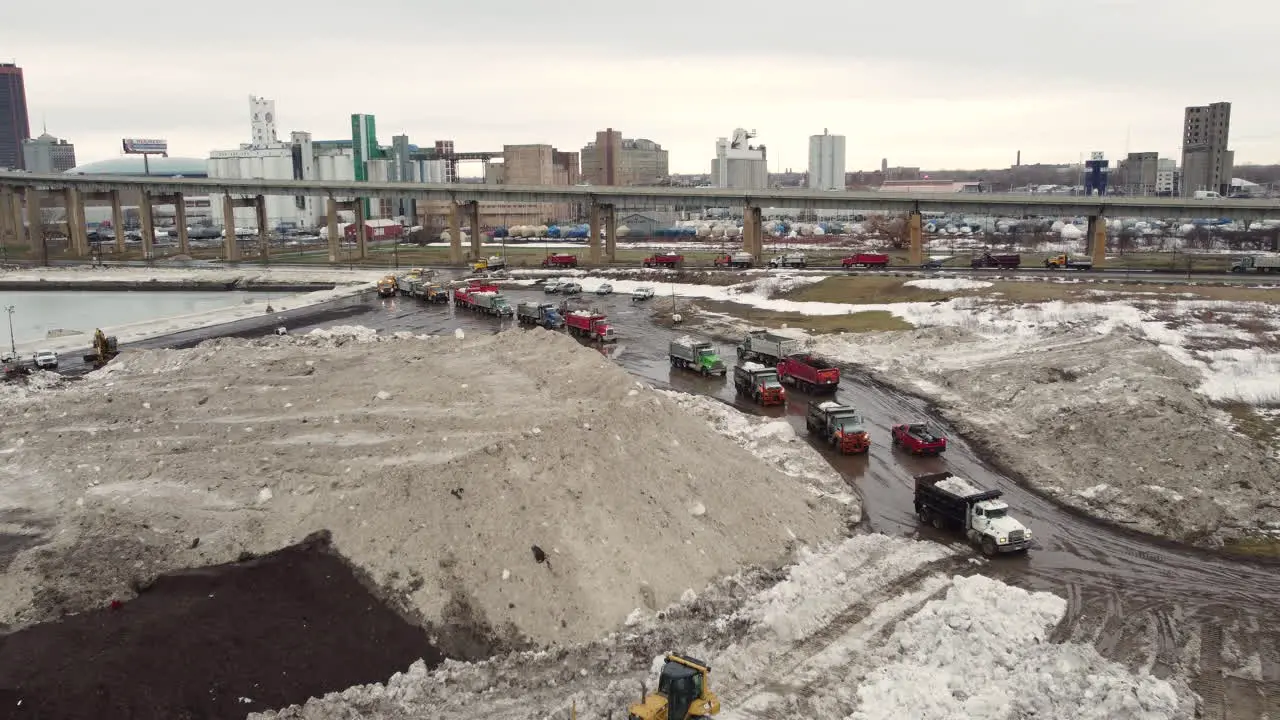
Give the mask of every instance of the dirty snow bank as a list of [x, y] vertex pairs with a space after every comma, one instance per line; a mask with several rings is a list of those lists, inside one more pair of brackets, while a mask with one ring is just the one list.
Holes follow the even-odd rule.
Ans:
[[686, 410], [706, 420], [714, 430], [731, 439], [754, 455], [787, 475], [805, 480], [810, 491], [814, 495], [832, 497], [849, 508], [849, 514], [855, 519], [860, 515], [860, 505], [856, 495], [851, 493], [843, 479], [811, 445], [798, 436], [787, 421], [749, 415], [712, 398], [673, 391], [658, 390]]
[[[950, 303], [903, 310], [920, 329], [905, 332], [818, 336], [807, 342], [812, 350], [839, 360], [867, 366], [886, 380], [932, 398], [960, 430], [981, 441], [1028, 482], [1079, 508], [1166, 537], [1207, 544], [1280, 529], [1280, 503], [1271, 491], [1277, 467], [1264, 445], [1229, 430], [1224, 415], [1211, 404], [1220, 400], [1259, 402], [1280, 400], [1280, 374], [1275, 367], [1256, 363], [1249, 383], [1224, 388], [1228, 350], [1196, 350], [1222, 342], [1243, 343], [1240, 325], [1277, 320], [1276, 308], [1233, 303], [1177, 302], [1141, 308], [1122, 303], [1092, 304], [1051, 303], [1000, 308]], [[1206, 311], [1215, 313], [1220, 321], [1205, 323]], [[1215, 352], [1219, 360], [1202, 360]]]
[[1090, 646], [1047, 643], [1048, 632], [1064, 616], [1065, 602], [1050, 595], [1023, 591], [983, 577], [949, 577], [958, 563], [953, 549], [939, 544], [866, 534], [802, 555], [784, 574], [743, 571], [655, 615], [638, 616], [623, 632], [549, 652], [518, 652], [475, 663], [448, 662], [434, 671], [419, 662], [381, 684], [356, 687], [280, 711], [249, 717], [316, 720], [357, 716], [374, 720], [404, 720], [429, 716], [438, 720], [530, 720], [568, 716], [571, 706], [581, 718], [619, 717], [638, 697], [641, 680], [652, 691], [661, 653], [675, 648], [711, 662], [711, 685], [723, 701], [720, 717], [909, 718], [942, 717], [921, 711], [931, 706], [965, 711], [974, 720], [1008, 718], [1010, 707], [1038, 710], [1045, 717], [1142, 717], [1146, 720], [1181, 720], [1194, 716], [1194, 698], [1185, 686], [1130, 672], [1103, 658]]
[[0, 448], [15, 448], [0, 466], [0, 507], [25, 509], [47, 544], [21, 553], [0, 581], [1, 622], [37, 621], [131, 596], [130, 586], [171, 569], [225, 562], [289, 545], [317, 530], [330, 529], [336, 547], [389, 594], [439, 628], [480, 625], [476, 632], [503, 641], [563, 642], [587, 639], [619, 625], [637, 607], [655, 609], [745, 565], [783, 562], [792, 546], [822, 544], [843, 531], [847, 506], [796, 490], [797, 480], [767, 466], [665, 396], [638, 386], [623, 369], [560, 333], [522, 330], [474, 337], [387, 338], [363, 328], [337, 328], [297, 338], [219, 339], [185, 350], [124, 351], [111, 365], [64, 389], [48, 391], [23, 402], [23, 421], [0, 425]]
[[[325, 267], [309, 268], [226, 269], [220, 268], [153, 268], [73, 266], [69, 267], [10, 270], [0, 269], [0, 280], [16, 281], [100, 282], [104, 281], [180, 283], [190, 281], [216, 282], [229, 284], [237, 282], [269, 283], [334, 282], [333, 289], [283, 295], [251, 297], [242, 305], [101, 328], [109, 335], [115, 335], [122, 344], [181, 331], [201, 328], [269, 314], [266, 307], [271, 307], [276, 318], [287, 327], [291, 313], [318, 304], [365, 292], [385, 271], [352, 271]], [[19, 355], [28, 355], [38, 348], [64, 353], [88, 347], [91, 336], [80, 334], [56, 339], [44, 339], [18, 344]]]

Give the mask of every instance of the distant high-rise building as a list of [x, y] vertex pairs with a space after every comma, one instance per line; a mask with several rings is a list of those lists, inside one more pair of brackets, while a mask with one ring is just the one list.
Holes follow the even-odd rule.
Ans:
[[655, 142], [645, 139], [623, 139], [621, 132], [610, 129], [596, 133], [596, 140], [583, 147], [581, 153], [582, 179], [593, 185], [637, 186], [660, 184], [669, 178], [668, 152]]
[[1219, 102], [1204, 106], [1190, 106], [1185, 109], [1182, 160], [1181, 194], [1185, 196], [1200, 190], [1218, 192], [1224, 196], [1229, 194], [1234, 162], [1234, 153], [1228, 149], [1231, 106], [1230, 102]]
[[716, 157], [712, 160], [711, 179], [714, 186], [724, 188], [747, 189], [763, 189], [768, 187], [767, 157], [765, 146], [750, 146], [749, 141], [756, 133], [738, 127], [731, 138], [718, 138], [716, 145]]
[[76, 162], [74, 145], [51, 135], [46, 132], [37, 138], [24, 140], [22, 144], [23, 168], [30, 172], [46, 174], [61, 173], [76, 167]]
[[808, 187], [812, 189], [827, 190], [843, 190], [845, 186], [845, 137], [841, 135], [831, 135], [825, 128], [823, 135], [811, 135], [809, 146], [809, 168]]
[[1167, 158], [1160, 158], [1157, 162], [1155, 189], [1155, 194], [1159, 196], [1180, 196], [1181, 175], [1175, 160]]
[[11, 63], [0, 63], [0, 168], [24, 169], [22, 142], [30, 138], [30, 131], [23, 73], [21, 68]]

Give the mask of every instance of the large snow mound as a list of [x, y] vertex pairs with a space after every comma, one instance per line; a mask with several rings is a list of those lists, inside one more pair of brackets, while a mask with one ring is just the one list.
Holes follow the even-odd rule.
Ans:
[[127, 351], [103, 373], [26, 401], [24, 422], [0, 426], [0, 448], [16, 448], [6, 458], [0, 503], [30, 509], [33, 523], [47, 523], [47, 545], [23, 553], [0, 582], [4, 622], [40, 620], [130, 595], [130, 582], [176, 568], [232, 561], [243, 552], [264, 553], [328, 528], [338, 550], [432, 624], [481, 620], [500, 634], [541, 643], [586, 639], [619, 625], [635, 608], [660, 608], [743, 565], [783, 563], [795, 546], [819, 544], [835, 537], [856, 507], [762, 462], [666, 396], [638, 385], [618, 366], [560, 333], [520, 330], [471, 338], [384, 338], [360, 328], [337, 328], [308, 336], [212, 341], [187, 350]]
[[906, 286], [945, 292], [949, 291], [970, 290], [988, 288], [994, 285], [990, 282], [973, 280], [965, 278], [927, 278], [908, 281], [902, 284]]

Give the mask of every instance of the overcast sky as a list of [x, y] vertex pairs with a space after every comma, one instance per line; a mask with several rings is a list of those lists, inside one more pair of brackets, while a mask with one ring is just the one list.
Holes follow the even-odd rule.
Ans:
[[1280, 163], [1280, 54], [1274, 48], [1280, 1], [1241, 0], [1226, 4], [1187, 0], [1035, 0], [765, 1], [652, 0], [627, 4], [599, 0], [390, 0], [283, 2], [234, 0], [197, 4], [152, 0], [66, 0], [44, 11], [20, 2], [0, 11], [0, 60], [24, 67], [33, 135], [48, 130], [75, 143], [81, 163], [117, 156], [121, 137], [166, 137], [173, 155], [198, 157], [248, 141], [248, 95], [275, 99], [280, 134], [306, 129], [318, 139], [349, 138], [351, 112], [375, 114], [380, 142], [402, 132], [421, 145], [452, 138], [458, 150], [500, 150], [503, 144], [545, 143], [576, 151], [606, 125], [667, 147], [673, 172], [707, 172], [716, 139], [739, 127], [754, 129], [768, 149], [770, 170], [806, 169], [808, 136], [828, 130], [846, 136], [848, 170], [878, 168], [882, 157], [897, 165], [949, 168], [1005, 167], [1021, 149], [1023, 163], [1076, 161], [1095, 149], [1114, 159], [1127, 151], [1155, 151], [1178, 158], [1183, 106], [1225, 100], [1233, 102], [1231, 136], [1237, 162]]

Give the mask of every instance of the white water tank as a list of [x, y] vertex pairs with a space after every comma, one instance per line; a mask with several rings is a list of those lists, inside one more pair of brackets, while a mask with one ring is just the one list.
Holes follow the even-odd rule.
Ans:
[[719, 238], [724, 237], [725, 233], [725, 229], [723, 225], [717, 224], [712, 227], [710, 232], [712, 237]]
[[545, 225], [539, 225], [536, 229], [535, 233], [537, 237], [544, 237], [548, 234], [549, 227]]
[[1060, 237], [1064, 240], [1077, 240], [1083, 238], [1085, 233], [1081, 229], [1074, 225], [1064, 225], [1059, 229]]
[[616, 228], [616, 237], [621, 238], [625, 237], [630, 233], [630, 228], [625, 225], [621, 225]]
[[726, 229], [725, 233], [726, 237], [732, 238], [736, 238], [742, 235], [742, 229], [734, 225], [729, 225]]
[[711, 236], [712, 231], [710, 226], [706, 224], [701, 224], [696, 226], [695, 235], [699, 238], [707, 238]]

